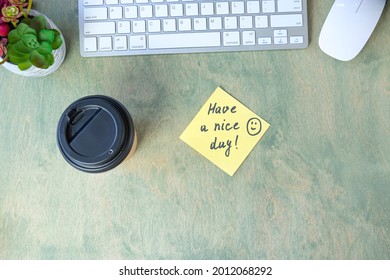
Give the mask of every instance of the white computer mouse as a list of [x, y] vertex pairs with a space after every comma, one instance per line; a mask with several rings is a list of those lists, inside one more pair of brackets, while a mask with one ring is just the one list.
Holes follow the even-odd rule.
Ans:
[[370, 37], [381, 15], [387, 0], [336, 0], [333, 5], [326, 19], [320, 34], [319, 43], [321, 50], [332, 57], [342, 61], [348, 61], [356, 57], [363, 48]]

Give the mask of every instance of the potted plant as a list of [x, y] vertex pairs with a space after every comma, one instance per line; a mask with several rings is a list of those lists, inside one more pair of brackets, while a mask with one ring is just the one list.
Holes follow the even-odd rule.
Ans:
[[1, 9], [0, 32], [0, 63], [9, 70], [20, 75], [32, 77], [43, 76], [47, 75], [57, 70], [64, 60], [66, 51], [64, 39], [58, 28], [50, 19], [36, 11], [31, 10], [32, 4], [32, 0], [0, 0]]

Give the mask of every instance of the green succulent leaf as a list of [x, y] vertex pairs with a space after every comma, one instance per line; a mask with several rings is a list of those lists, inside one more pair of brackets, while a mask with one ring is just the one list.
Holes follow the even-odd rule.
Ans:
[[28, 55], [28, 53], [21, 53], [16, 50], [15, 49], [13, 45], [10, 49], [9, 47], [7, 54], [10, 59], [14, 58], [12, 57], [18, 58], [22, 57], [26, 55]]
[[8, 43], [10, 44], [14, 44], [20, 40], [21, 40], [21, 35], [20, 37], [16, 29], [13, 30], [8, 33]]
[[23, 23], [21, 23], [17, 26], [16, 31], [20, 37], [21, 36], [22, 36], [27, 28], [28, 28], [28, 25]]
[[63, 42], [61, 37], [62, 36], [58, 34], [58, 36], [56, 33], [54, 41], [52, 44], [52, 49], [55, 50], [61, 47], [61, 46]]
[[39, 68], [42, 68], [45, 64], [45, 55], [40, 54], [37, 50], [35, 50], [31, 53], [30, 58], [30, 60], [33, 65]]
[[47, 42], [51, 45], [54, 42], [55, 38], [55, 34], [52, 30], [44, 29], [42, 30], [41, 30], [38, 37], [41, 42]]
[[47, 55], [51, 53], [52, 51], [52, 47], [50, 43], [46, 42], [42, 42], [39, 47], [39, 48], [35, 49], [42, 55]]
[[45, 58], [45, 64], [42, 68], [46, 69], [52, 65], [54, 64], [54, 58], [53, 54], [49, 53], [51, 54], [46, 55]]
[[18, 68], [22, 71], [24, 71], [28, 69], [32, 66], [32, 63], [28, 60], [22, 63], [18, 64]]
[[46, 29], [46, 26], [47, 22], [45, 17], [43, 16], [35, 16], [31, 21], [30, 26], [34, 29], [35, 29], [38, 34], [42, 31], [40, 30]]
[[24, 44], [23, 41], [20, 40], [15, 44], [10, 47], [8, 51], [10, 52], [9, 55], [10, 56], [18, 56], [22, 55], [29, 54], [31, 53], [31, 49]]
[[17, 29], [16, 29], [19, 36], [22, 36], [26, 34], [37, 35], [36, 31], [26, 24], [24, 23], [20, 23], [17, 27]]
[[36, 35], [26, 34], [22, 36], [22, 40], [24, 44], [28, 47], [33, 50], [37, 49], [40, 45], [38, 41]]
[[26, 62], [29, 61], [30, 55], [28, 54], [24, 54], [26, 55], [18, 56], [14, 56], [10, 57], [10, 62], [14, 64], [21, 64]]

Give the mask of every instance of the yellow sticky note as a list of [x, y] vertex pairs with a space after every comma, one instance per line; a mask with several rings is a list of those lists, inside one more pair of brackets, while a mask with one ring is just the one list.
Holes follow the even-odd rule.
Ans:
[[180, 139], [197, 151], [231, 176], [233, 175], [264, 134], [270, 125], [264, 120], [258, 116], [237, 100], [220, 88], [217, 88], [181, 135]]

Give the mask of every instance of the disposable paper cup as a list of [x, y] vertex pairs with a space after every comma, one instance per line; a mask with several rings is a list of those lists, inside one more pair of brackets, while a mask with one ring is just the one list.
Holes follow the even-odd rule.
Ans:
[[137, 140], [136, 133], [132, 119], [127, 109], [119, 102], [111, 97], [99, 95], [95, 95], [79, 99], [71, 104], [63, 113], [59, 121], [57, 129], [57, 144], [65, 160], [71, 165], [77, 169], [85, 172], [94, 173], [99, 173], [111, 170], [133, 155], [137, 145]]

